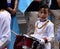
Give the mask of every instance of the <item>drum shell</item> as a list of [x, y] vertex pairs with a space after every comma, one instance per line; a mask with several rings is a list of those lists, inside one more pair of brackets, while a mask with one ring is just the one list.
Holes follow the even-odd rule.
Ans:
[[34, 40], [31, 38], [29, 38], [25, 37], [24, 44], [24, 46], [26, 46], [30, 48], [32, 48], [32, 45]]
[[24, 36], [20, 35], [22, 36], [18, 35], [17, 34], [16, 39], [14, 45], [14, 49], [22, 49], [22, 45], [24, 44]]

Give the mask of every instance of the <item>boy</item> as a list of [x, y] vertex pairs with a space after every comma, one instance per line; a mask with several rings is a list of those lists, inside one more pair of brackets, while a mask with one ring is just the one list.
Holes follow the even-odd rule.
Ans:
[[49, 14], [49, 10], [47, 5], [45, 3], [43, 6], [42, 4], [39, 8], [39, 13], [38, 14], [39, 20], [36, 21], [35, 26], [35, 30], [34, 34], [31, 35], [31, 36], [36, 38], [40, 40], [38, 41], [41, 42], [45, 45], [45, 48], [43, 49], [51, 49], [51, 45], [50, 40], [51, 42], [54, 36], [54, 24], [49, 20], [47, 18]]
[[10, 41], [11, 33], [10, 26], [11, 20], [11, 16], [9, 12], [7, 10], [6, 12], [7, 6], [7, 1], [5, 0], [0, 0], [0, 49], [5, 49], [4, 46], [6, 46], [7, 43], [5, 42]]

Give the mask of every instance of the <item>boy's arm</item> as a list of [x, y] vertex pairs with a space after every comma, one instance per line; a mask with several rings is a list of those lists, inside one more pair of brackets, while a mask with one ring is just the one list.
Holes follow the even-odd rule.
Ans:
[[[2, 18], [1, 24], [1, 28], [0, 26], [1, 30], [1, 34], [0, 41], [0, 46], [4, 45], [5, 43], [5, 41], [9, 41], [11, 36], [10, 24], [11, 20], [12, 19], [7, 18], [7, 17], [3, 19]], [[10, 16], [11, 18], [10, 14], [8, 17]]]
[[54, 40], [54, 24], [50, 24], [47, 29], [47, 31], [48, 37], [44, 38], [44, 39], [46, 43]]

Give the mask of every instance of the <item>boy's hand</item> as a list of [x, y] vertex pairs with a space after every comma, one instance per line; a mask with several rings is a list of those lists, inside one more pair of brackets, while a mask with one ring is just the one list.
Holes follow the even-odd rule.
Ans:
[[48, 39], [47, 38], [43, 38], [46, 44], [47, 42], [48, 44]]

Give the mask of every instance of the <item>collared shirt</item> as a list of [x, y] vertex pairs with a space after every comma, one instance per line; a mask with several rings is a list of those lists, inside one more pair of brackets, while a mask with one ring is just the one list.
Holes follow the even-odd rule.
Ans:
[[49, 21], [45, 27], [46, 28], [42, 27], [40, 30], [39, 28], [47, 22], [45, 21], [46, 22], [41, 22], [40, 20], [36, 21], [35, 26], [36, 26], [38, 22], [38, 28], [35, 27], [35, 31], [33, 35], [35, 38], [39, 39], [49, 37], [49, 41], [51, 41], [53, 39], [54, 35], [54, 25], [49, 19]]

